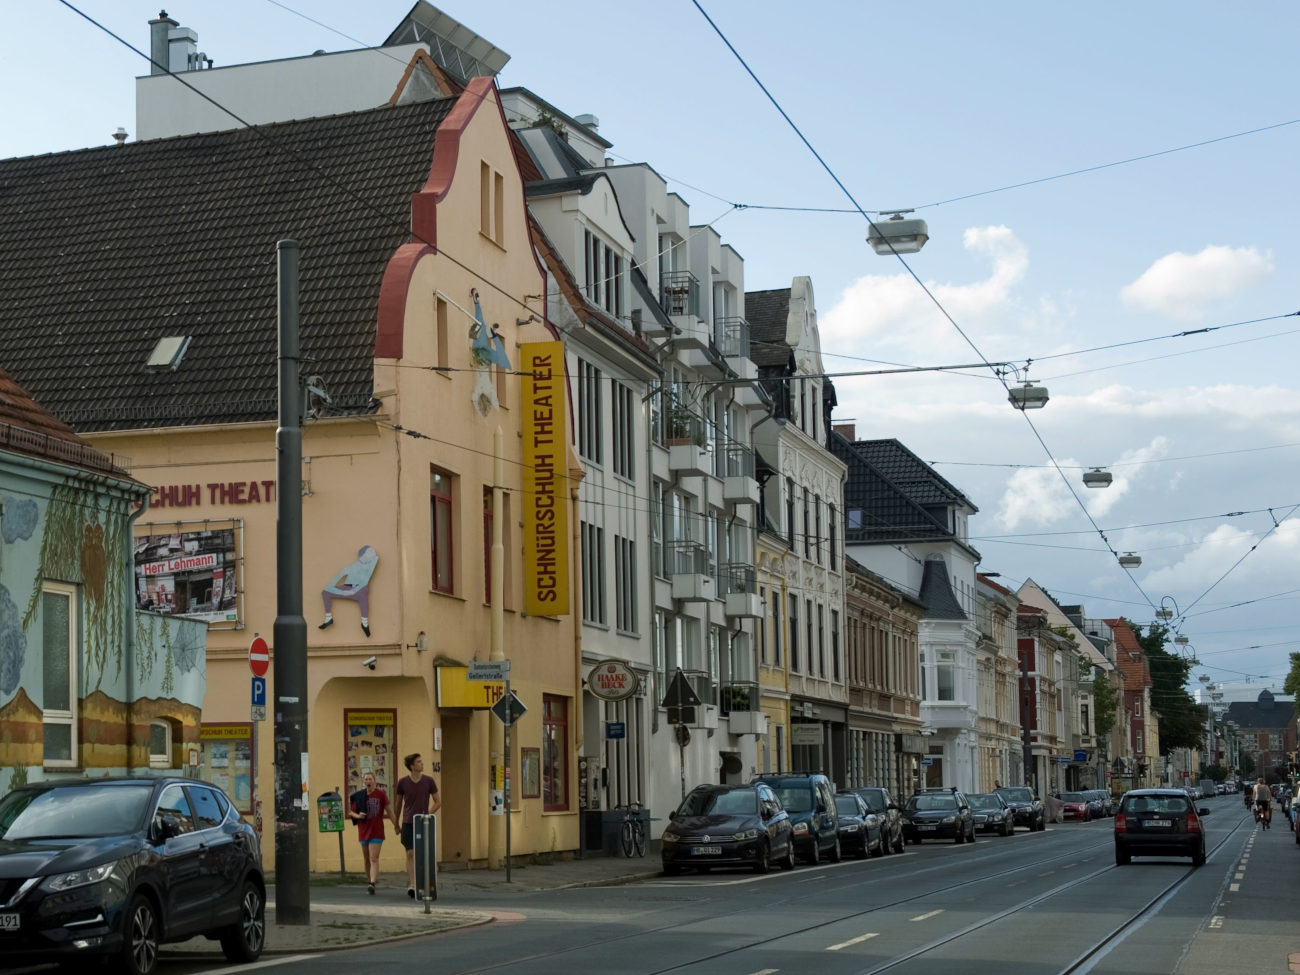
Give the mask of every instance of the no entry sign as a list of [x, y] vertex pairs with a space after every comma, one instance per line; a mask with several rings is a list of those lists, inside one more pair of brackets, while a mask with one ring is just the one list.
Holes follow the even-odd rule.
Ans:
[[269, 647], [264, 639], [255, 635], [249, 647], [249, 666], [254, 676], [261, 677], [265, 676], [269, 668]]

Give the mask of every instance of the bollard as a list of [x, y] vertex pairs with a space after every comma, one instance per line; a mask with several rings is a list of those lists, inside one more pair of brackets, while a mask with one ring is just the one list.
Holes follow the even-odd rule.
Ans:
[[415, 883], [417, 894], [424, 903], [424, 913], [430, 913], [430, 903], [437, 899], [436, 828], [436, 814], [418, 814], [413, 817], [412, 829], [413, 835], [413, 849], [415, 865]]

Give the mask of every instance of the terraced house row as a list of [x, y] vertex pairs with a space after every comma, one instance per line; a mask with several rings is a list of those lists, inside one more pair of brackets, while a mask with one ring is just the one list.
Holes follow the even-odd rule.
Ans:
[[[0, 743], [0, 787], [38, 776], [181, 768], [223, 786], [270, 845], [276, 755], [270, 725], [251, 710], [247, 646], [276, 619], [277, 241], [299, 242], [305, 410], [302, 466], [311, 794], [357, 789], [366, 771], [392, 791], [406, 753], [421, 752], [443, 795], [437, 854], [445, 865], [494, 862], [493, 819], [511, 816], [514, 854], [603, 848], [621, 805], [637, 803], [661, 818], [691, 785], [792, 769], [823, 769], [842, 786], [991, 788], [1028, 779], [1040, 788], [1102, 785], [1133, 753], [1127, 716], [1098, 736], [1089, 692], [1093, 680], [1142, 680], [1115, 662], [1123, 621], [1092, 621], [1035, 585], [1004, 589], [966, 538], [974, 503], [901, 444], [834, 425], [835, 390], [821, 356], [812, 271], [792, 266], [787, 287], [747, 292], [743, 258], [648, 164], [614, 164], [597, 121], [493, 80], [508, 55], [421, 1], [380, 48], [219, 68], [193, 58], [195, 34], [164, 15], [149, 23], [155, 56], [256, 128], [243, 127], [161, 71], [137, 80], [137, 138], [98, 148], [0, 162], [0, 365], [14, 381], [1, 410], [0, 718], [24, 732]], [[470, 663], [509, 658], [513, 689], [527, 708], [502, 755], [489, 710], [505, 687], [466, 678]], [[334, 839], [313, 836], [315, 867], [335, 865]]]

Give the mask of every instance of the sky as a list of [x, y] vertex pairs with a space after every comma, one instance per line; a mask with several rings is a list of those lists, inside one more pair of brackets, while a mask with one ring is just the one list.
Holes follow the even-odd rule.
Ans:
[[[1051, 399], [1043, 410], [1017, 412], [990, 367], [837, 378], [837, 422], [854, 422], [858, 438], [897, 438], [962, 491], [979, 510], [969, 529], [985, 570], [1013, 589], [1031, 577], [1065, 604], [1081, 603], [1089, 616], [1151, 622], [1157, 606], [1170, 606], [1196, 660], [1193, 687], [1205, 675], [1235, 701], [1282, 690], [1300, 602], [1300, 386], [1299, 203], [1294, 184], [1300, 137], [1294, 50], [1300, 6], [1276, 0], [1234, 6], [1198, 1], [1094, 4], [817, 2], [795, 5], [758, 0], [675, 0], [656, 4], [442, 2], [442, 9], [511, 55], [499, 83], [528, 88], [570, 115], [595, 114], [616, 162], [649, 162], [690, 205], [693, 224], [711, 223], [744, 259], [747, 290], [787, 287], [796, 274], [813, 279], [827, 373], [1004, 362], [1005, 381], [1046, 385]], [[134, 131], [134, 78], [148, 72], [140, 56], [57, 0], [35, 0], [6, 8], [0, 44], [0, 83], [7, 94], [0, 158], [106, 145], [117, 127]], [[411, 0], [184, 0], [166, 8], [218, 66], [378, 45], [410, 10]], [[930, 242], [904, 261], [872, 253], [860, 207], [870, 213], [912, 207], [929, 224]], [[122, 0], [84, 0], [76, 7], [143, 52], [158, 7]], [[1083, 469], [1110, 469], [1109, 489], [1084, 488]], [[1115, 554], [1138, 553], [1141, 567], [1123, 570]]]

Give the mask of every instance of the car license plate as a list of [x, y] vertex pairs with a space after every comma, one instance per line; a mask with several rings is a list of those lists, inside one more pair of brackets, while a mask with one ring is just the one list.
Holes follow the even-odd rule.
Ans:
[[692, 848], [692, 855], [697, 856], [706, 856], [711, 855], [716, 856], [721, 855], [723, 849], [719, 846], [713, 845], [707, 846], [697, 846]]
[[20, 915], [16, 913], [0, 913], [0, 931], [17, 931], [20, 927]]
[[926, 825], [924, 824], [917, 827], [920, 830], [934, 830], [937, 828], [936, 825]]
[[1149, 827], [1169, 827], [1172, 825], [1171, 820], [1165, 819], [1150, 819], [1145, 821], [1145, 825]]

